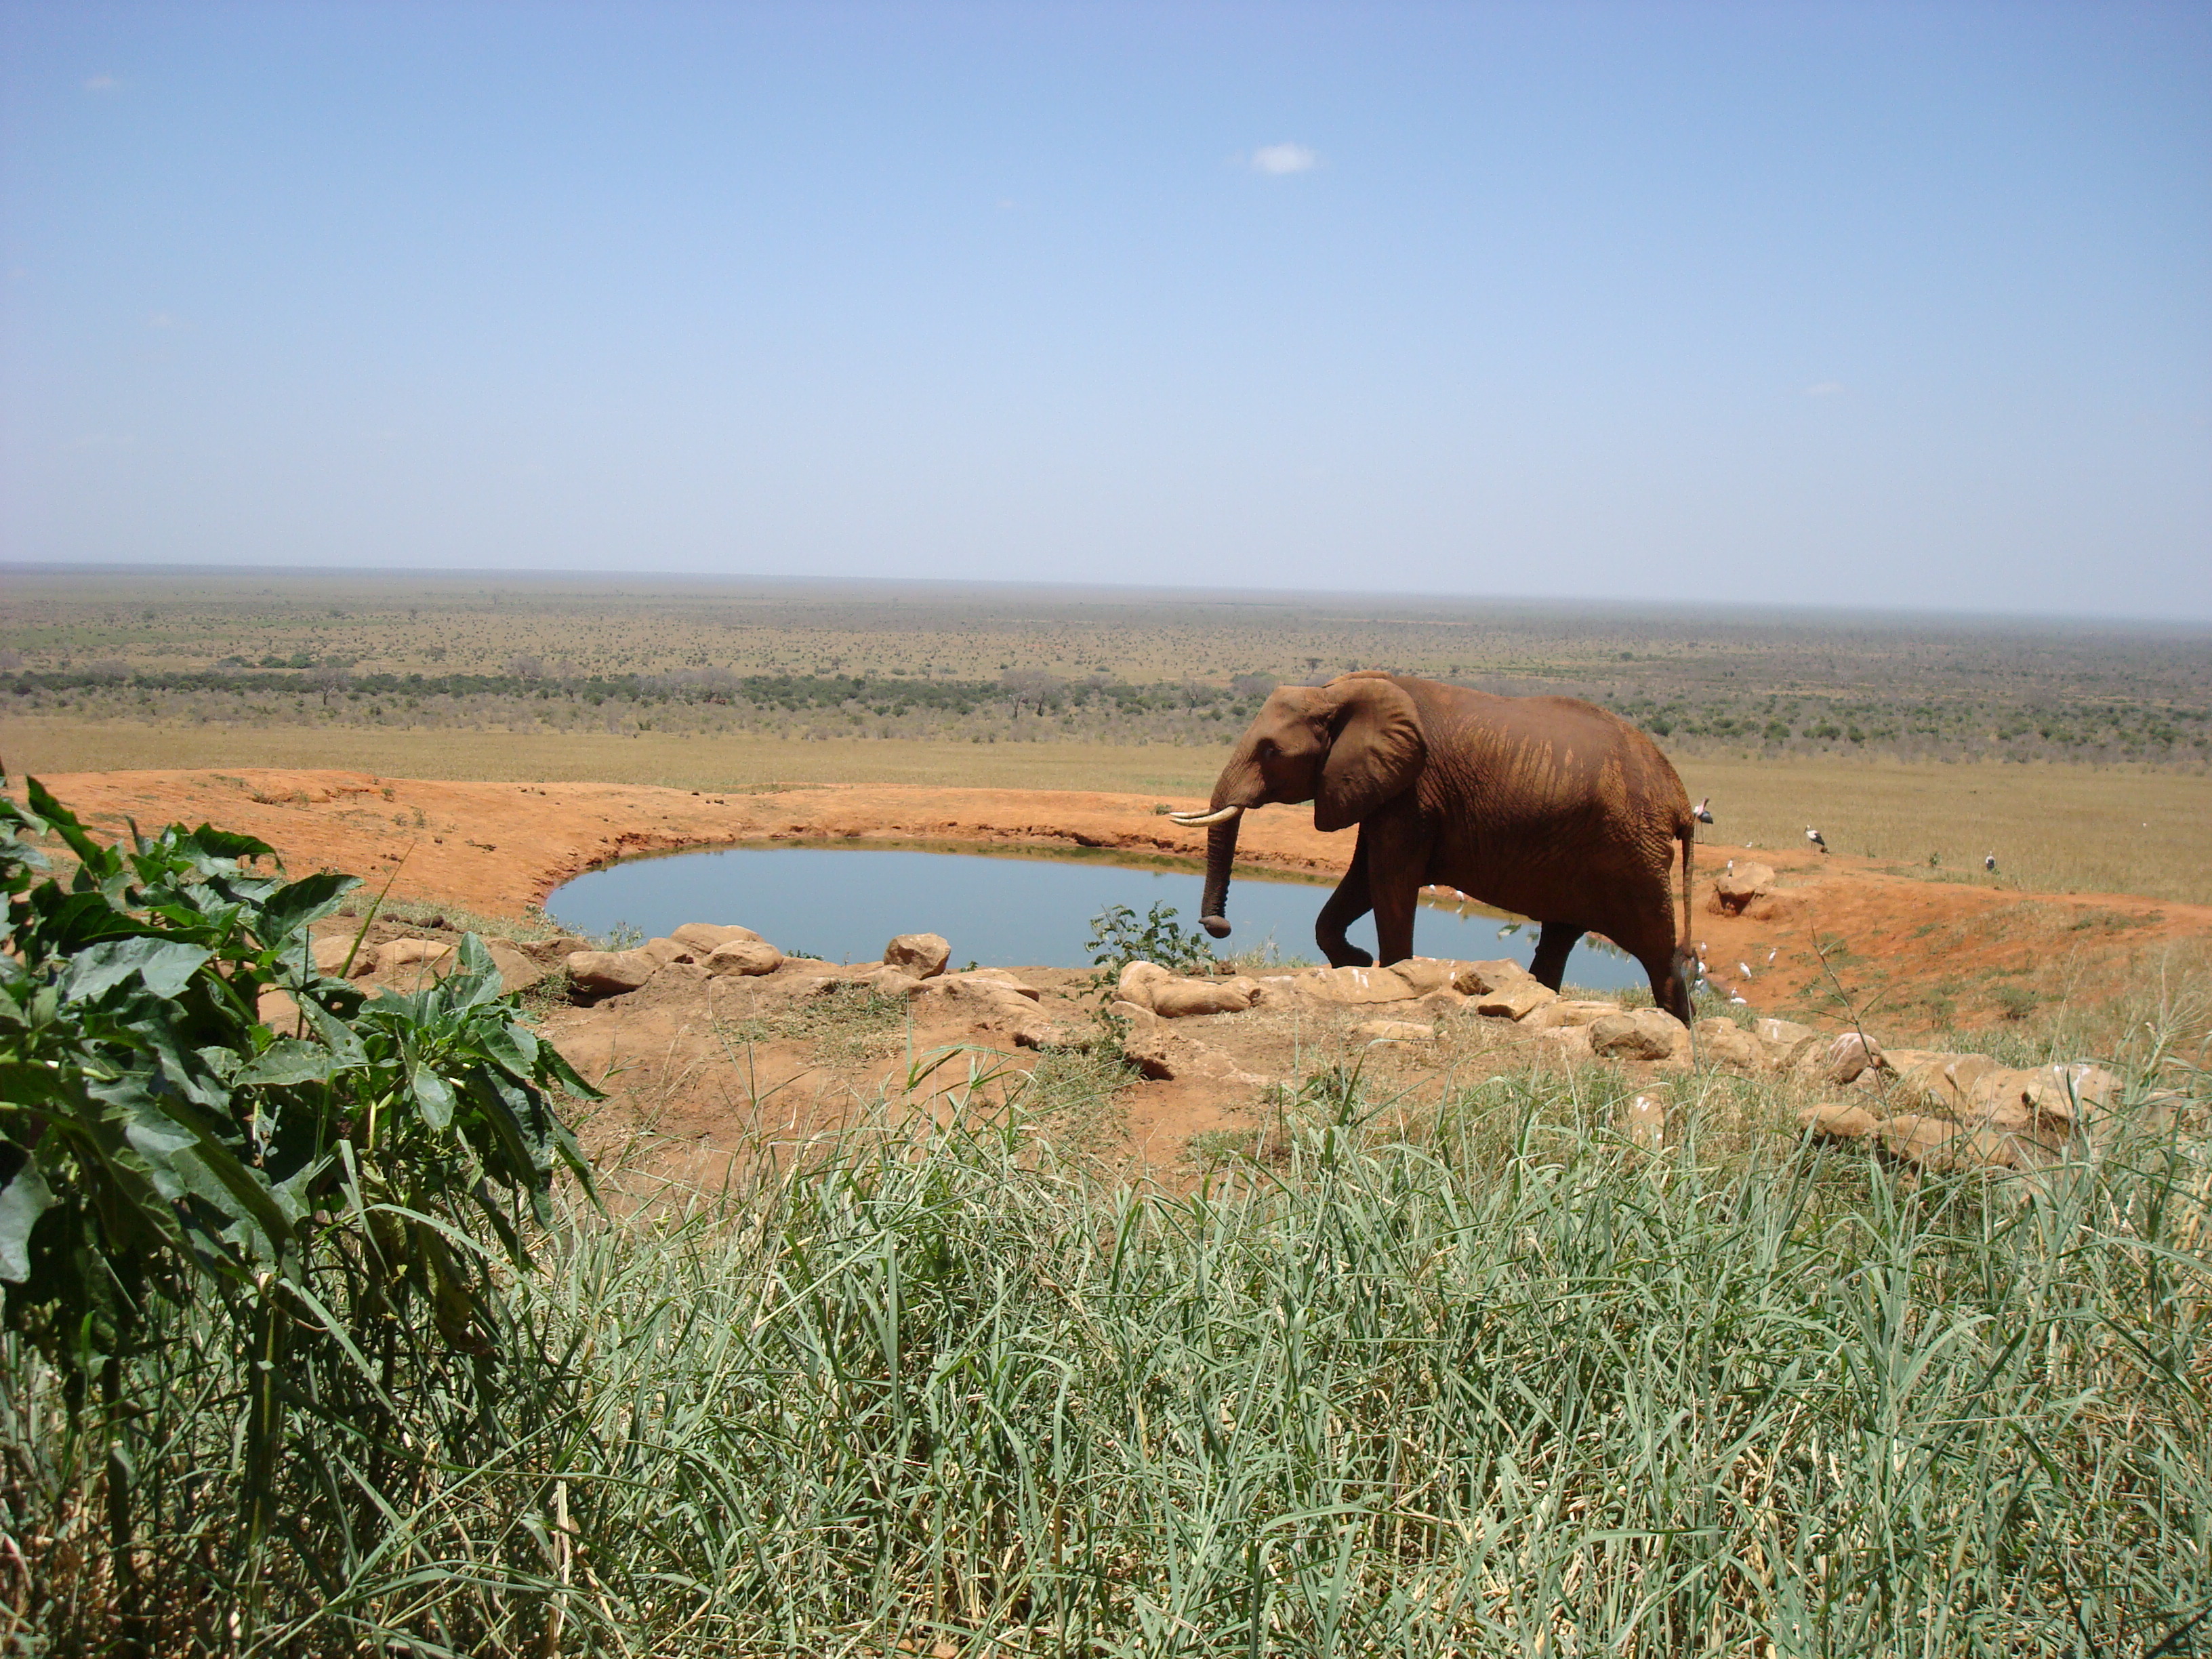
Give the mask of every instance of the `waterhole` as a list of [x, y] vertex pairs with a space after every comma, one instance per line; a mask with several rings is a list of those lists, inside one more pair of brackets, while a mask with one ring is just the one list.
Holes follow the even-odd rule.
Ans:
[[[565, 928], [599, 937], [626, 930], [653, 938], [689, 921], [739, 922], [784, 949], [843, 962], [874, 959], [891, 936], [909, 932], [939, 933], [951, 942], [954, 965], [1089, 967], [1091, 919], [1109, 905], [1126, 905], [1141, 920], [1155, 903], [1173, 907], [1182, 927], [1195, 931], [1203, 883], [1196, 872], [1054, 857], [821, 847], [738, 848], [634, 860], [589, 872], [562, 886], [548, 899], [547, 913]], [[1330, 885], [1251, 878], [1240, 873], [1231, 886], [1227, 909], [1235, 932], [1215, 950], [1242, 954], [1270, 945], [1280, 957], [1320, 961], [1312, 930]], [[1414, 948], [1421, 955], [1458, 959], [1530, 958], [1534, 927], [1509, 933], [1510, 919], [1425, 904], [1416, 919]], [[1640, 966], [1607, 947], [1583, 942], [1570, 959], [1565, 977], [1575, 985], [1613, 990], [1647, 983]], [[1372, 953], [1376, 941], [1371, 915], [1350, 929], [1350, 939]]]

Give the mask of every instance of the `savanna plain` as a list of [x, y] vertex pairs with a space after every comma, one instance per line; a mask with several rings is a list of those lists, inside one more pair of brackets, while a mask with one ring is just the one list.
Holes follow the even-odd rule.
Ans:
[[[10, 570], [0, 592], [0, 735], [14, 823], [1, 1153], [0, 1637], [22, 1653], [2173, 1655], [2212, 1646], [2211, 912], [2212, 635], [2187, 628], [1042, 587]], [[1419, 1042], [1332, 1009], [1198, 1019], [1237, 1069], [1148, 1073], [1110, 988], [1137, 955], [1204, 981], [1297, 967], [1211, 954], [1170, 921], [1101, 929], [1098, 974], [1029, 975], [1048, 1021], [1024, 1036], [927, 1018], [885, 981], [787, 962], [739, 999], [572, 991], [559, 939], [522, 880], [467, 913], [428, 883], [439, 858], [495, 860], [422, 781], [775, 801], [786, 820], [917, 792], [1064, 792], [1093, 814], [1194, 805], [1268, 690], [1362, 666], [1598, 702], [1655, 733], [1717, 820], [1700, 857], [1777, 866], [1775, 921], [1699, 913], [1696, 926], [1796, 964], [1699, 999], [1759, 1061], [1608, 1060], [1432, 1001]], [[2033, 1161], [1948, 1160], [1808, 1126], [1893, 1084], [1841, 1085], [1757, 1023], [1774, 1014], [1906, 1052], [2110, 1080]], [[117, 855], [26, 792], [33, 775], [115, 833], [118, 800], [232, 801], [288, 863], [289, 888], [219, 838]], [[387, 890], [297, 880], [372, 834], [411, 838]], [[382, 964], [418, 939], [455, 969], [403, 982], [313, 949], [354, 938]], [[546, 969], [511, 998], [466, 933]], [[1816, 890], [1849, 896], [1798, 928], [1786, 902]]]

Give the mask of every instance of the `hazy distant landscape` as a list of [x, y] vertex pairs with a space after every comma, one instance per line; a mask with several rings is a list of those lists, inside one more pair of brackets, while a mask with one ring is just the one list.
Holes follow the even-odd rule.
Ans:
[[1602, 703], [1690, 756], [2088, 762], [2202, 771], [2212, 756], [2212, 630], [1815, 612], [939, 584], [332, 574], [16, 573], [0, 603], [0, 705], [9, 716], [160, 725], [982, 742], [1216, 744], [1234, 736], [1273, 686], [1376, 665], [1508, 694], [1565, 693]]

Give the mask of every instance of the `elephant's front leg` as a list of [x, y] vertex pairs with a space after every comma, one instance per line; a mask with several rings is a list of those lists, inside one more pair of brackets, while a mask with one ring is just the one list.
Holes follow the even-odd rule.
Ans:
[[1414, 923], [1420, 889], [1426, 879], [1433, 836], [1414, 812], [1393, 810], [1362, 826], [1361, 844], [1367, 851], [1368, 895], [1376, 919], [1380, 962], [1386, 966], [1413, 956]]
[[1556, 992], [1560, 988], [1565, 967], [1572, 951], [1587, 929], [1579, 925], [1549, 921], [1542, 923], [1529, 972], [1540, 983]]
[[1332, 967], [1370, 966], [1374, 959], [1365, 951], [1348, 942], [1345, 933], [1349, 926], [1370, 910], [1367, 830], [1361, 826], [1349, 869], [1319, 914], [1316, 928], [1316, 941]]

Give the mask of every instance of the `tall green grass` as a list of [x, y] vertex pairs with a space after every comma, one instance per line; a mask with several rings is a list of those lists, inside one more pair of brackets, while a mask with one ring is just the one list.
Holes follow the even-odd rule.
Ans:
[[[418, 1490], [371, 1526], [370, 1450], [330, 1434], [288, 1508], [286, 1548], [246, 1565], [229, 1554], [243, 1382], [188, 1310], [132, 1381], [160, 1468], [140, 1478], [161, 1518], [139, 1570], [169, 1612], [168, 1650], [513, 1654], [2128, 1654], [2203, 1651], [2212, 1622], [2172, 1635], [2212, 1600], [2212, 1228], [2202, 1074], [2168, 1066], [2196, 1093], [2171, 1124], [2039, 1176], [1917, 1181], [1773, 1131], [1780, 1106], [1750, 1083], [1714, 1081], [1676, 1097], [1673, 1144], [1646, 1153], [1615, 1134], [1600, 1073], [1503, 1075], [1455, 1094], [1413, 1141], [1379, 1139], [1357, 1075], [1319, 1079], [1285, 1107], [1285, 1161], [1240, 1166], [1190, 1194], [1109, 1185], [1062, 1160], [1028, 1128], [1052, 1103], [988, 1074], [955, 1091], [953, 1121], [886, 1114], [831, 1140], [764, 1152], [714, 1194], [663, 1188], [620, 1221], [577, 1209], [514, 1291], [498, 1383], [501, 1453]], [[8, 1605], [64, 1653], [97, 1647], [105, 1616], [96, 1470], [76, 1467], [50, 1382], [10, 1349], [0, 1412], [6, 1470]], [[249, 1644], [229, 1624], [249, 1571], [265, 1623]], [[434, 1437], [445, 1404], [422, 1396], [415, 1434]]]

